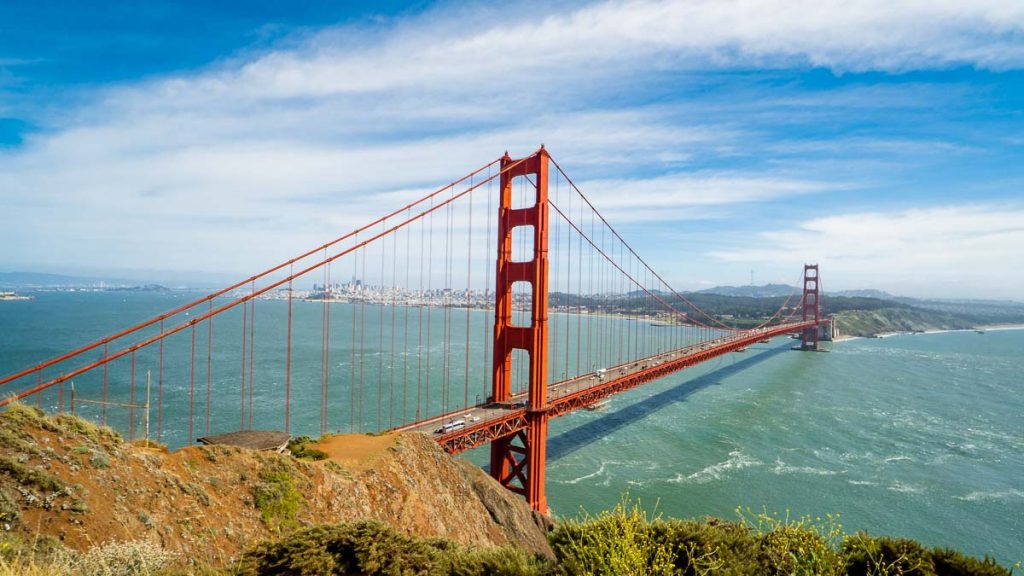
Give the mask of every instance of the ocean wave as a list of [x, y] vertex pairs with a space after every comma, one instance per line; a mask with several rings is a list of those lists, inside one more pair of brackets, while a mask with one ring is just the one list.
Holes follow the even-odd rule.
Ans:
[[873, 481], [861, 480], [851, 480], [847, 480], [849, 484], [857, 486], [874, 486], [879, 484]]
[[891, 485], [886, 487], [888, 490], [901, 493], [920, 493], [925, 490], [921, 487], [905, 484], [897, 480], [895, 483]]
[[560, 483], [569, 484], [576, 484], [582, 481], [604, 474], [605, 470], [606, 470], [607, 462], [602, 461], [598, 470], [592, 473], [570, 480], [563, 481]]
[[1024, 499], [1024, 490], [1016, 489], [1009, 489], [998, 491], [975, 491], [963, 496], [956, 496], [955, 499], [966, 501], [997, 501], [1020, 500]]
[[884, 462], [888, 463], [891, 462], [908, 461], [912, 461], [912, 458], [907, 456], [901, 455], [893, 456], [884, 458]]
[[701, 470], [685, 476], [681, 474], [667, 481], [675, 483], [695, 483], [702, 484], [721, 479], [724, 473], [730, 470], [738, 470], [755, 466], [759, 466], [763, 463], [748, 456], [737, 450], [729, 453], [729, 458], [725, 461], [710, 465]]
[[772, 472], [778, 475], [791, 474], [808, 474], [826, 476], [834, 475], [838, 473], [837, 471], [806, 466], [791, 466], [780, 460], [776, 460], [775, 465]]

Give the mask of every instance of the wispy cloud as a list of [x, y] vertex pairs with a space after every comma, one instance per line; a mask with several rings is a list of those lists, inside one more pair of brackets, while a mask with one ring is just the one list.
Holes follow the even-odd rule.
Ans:
[[724, 262], [756, 263], [795, 268], [804, 261], [817, 260], [826, 269], [832, 286], [871, 285], [908, 293], [947, 297], [969, 293], [1008, 298], [1021, 298], [1024, 284], [1024, 256], [1018, 247], [1024, 246], [1024, 207], [1018, 205], [962, 204], [894, 212], [851, 213], [808, 220], [793, 228], [760, 233], [752, 243], [728, 250], [712, 252], [713, 256]]
[[764, 173], [746, 174], [738, 172], [717, 171], [709, 173], [692, 173], [674, 174], [642, 179], [600, 179], [583, 181], [580, 186], [605, 215], [618, 222], [679, 220], [722, 217], [728, 212], [724, 209], [737, 204], [751, 204], [850, 188], [854, 184], [809, 180]]
[[[733, 74], [759, 67], [780, 70], [822, 67], [838, 72], [874, 70], [892, 72], [965, 66], [996, 70], [1024, 68], [1024, 5], [991, 0], [922, 2], [738, 0], [734, 2], [696, 1], [610, 1], [556, 8], [538, 2], [524, 10], [450, 5], [413, 17], [372, 25], [328, 29], [269, 51], [227, 58], [201, 71], [103, 88], [60, 110], [47, 109], [21, 147], [0, 151], [0, 209], [16, 216], [0, 226], [0, 243], [19, 248], [3, 255], [5, 266], [117, 261], [119, 267], [174, 267], [243, 270], [258, 267], [359, 223], [431, 186], [442, 183], [509, 150], [516, 156], [545, 143], [600, 206], [627, 222], [718, 217], [725, 207], [782, 201], [790, 197], [845, 190], [862, 180], [853, 168], [831, 170], [796, 156], [828, 157], [858, 147], [863, 155], [891, 156], [896, 148], [947, 154], [939, 137], [918, 143], [909, 138], [858, 136], [839, 142], [789, 133], [794, 122], [827, 124], [843, 113], [889, 107], [911, 110], [930, 87], [840, 89], [825, 95], [750, 87], [726, 97], [706, 96], [681, 77], [707, 71]], [[227, 246], [246, 246], [241, 257]]]

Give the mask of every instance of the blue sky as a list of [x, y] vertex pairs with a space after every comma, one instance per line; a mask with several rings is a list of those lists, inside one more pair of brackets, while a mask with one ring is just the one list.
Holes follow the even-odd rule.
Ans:
[[523, 155], [542, 142], [637, 248], [681, 290], [749, 282], [794, 282], [804, 261], [819, 261], [827, 288], [877, 288], [914, 296], [1024, 299], [1024, 1], [860, 1], [698, 0], [493, 5], [489, 3], [112, 2], [99, 9], [72, 2], [0, 3], [0, 271], [95, 272], [165, 269], [245, 275], [368, 220], [388, 207], [373, 198], [413, 196], [508, 151]]

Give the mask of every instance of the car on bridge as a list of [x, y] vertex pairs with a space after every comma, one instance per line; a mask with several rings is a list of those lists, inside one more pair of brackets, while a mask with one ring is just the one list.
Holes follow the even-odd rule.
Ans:
[[465, 426], [465, 421], [460, 419], [461, 420], [456, 420], [446, 423], [439, 428], [435, 430], [434, 434], [443, 434], [447, 433], [464, 428]]

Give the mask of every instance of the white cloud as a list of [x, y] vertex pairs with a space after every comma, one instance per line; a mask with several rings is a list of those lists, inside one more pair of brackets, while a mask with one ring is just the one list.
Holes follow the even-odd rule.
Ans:
[[832, 288], [880, 287], [903, 294], [949, 297], [967, 294], [996, 298], [1024, 299], [1024, 255], [1019, 248], [1024, 245], [1024, 207], [1013, 205], [962, 204], [888, 213], [880, 212], [853, 213], [812, 219], [794, 228], [761, 233], [752, 244], [711, 253], [718, 261], [768, 264], [786, 269], [795, 269], [805, 261], [818, 261], [822, 267], [823, 284]]
[[748, 174], [737, 172], [721, 172], [673, 174], [648, 178], [624, 179], [598, 179], [585, 181], [580, 184], [581, 188], [603, 214], [614, 222], [656, 221], [722, 217], [727, 213], [724, 209], [732, 205], [755, 203], [848, 188], [850, 184], [808, 180], [766, 173]]
[[[527, 82], [532, 86], [550, 81], [554, 72], [577, 66], [573, 80], [624, 74], [644, 59], [653, 70], [740, 66], [782, 67], [812, 65], [843, 71], [881, 70], [888, 71], [967, 65], [995, 69], [1020, 68], [1024, 63], [1024, 4], [1003, 0], [978, 0], [968, 3], [957, 0], [863, 0], [854, 2], [838, 0], [661, 1], [602, 2], [536, 19], [551, 7], [545, 5], [511, 14], [506, 10], [471, 14], [472, 27], [452, 29], [433, 21], [421, 28], [400, 28], [401, 33], [361, 50], [356, 42], [342, 42], [342, 50], [334, 49], [341, 32], [330, 33], [298, 53], [275, 53], [247, 64], [230, 78], [256, 95], [273, 98], [410, 89], [439, 89], [445, 92], [459, 91], [461, 86], [491, 84], [489, 92], [501, 91], [504, 81]], [[204, 82], [205, 89], [216, 94], [226, 86], [222, 76]], [[167, 84], [168, 93], [176, 93], [177, 84]]]
[[[662, 89], [666, 73], [725, 68], [825, 66], [837, 70], [903, 70], [967, 65], [997, 70], [1024, 65], [1024, 4], [993, 1], [865, 1], [702, 0], [685, 2], [611, 1], [557, 10], [539, 2], [528, 10], [453, 7], [373, 28], [341, 28], [324, 31], [295, 46], [223, 61], [205, 71], [107, 88], [74, 109], [58, 111], [20, 148], [0, 152], [0, 207], [5, 215], [0, 244], [19, 247], [2, 255], [6, 266], [82, 264], [247, 271], [265, 265], [357, 225], [510, 149], [513, 155], [529, 152], [543, 142], [612, 216], [634, 221], [716, 217], [721, 207], [840, 189], [845, 185], [815, 170], [789, 172], [725, 169], [683, 174], [696, 157], [736, 155], [762, 137], [743, 126], [742, 119], [708, 119], [679, 110], [679, 102], [637, 105], [632, 103]], [[790, 106], [807, 109], [809, 103], [795, 100]]]

